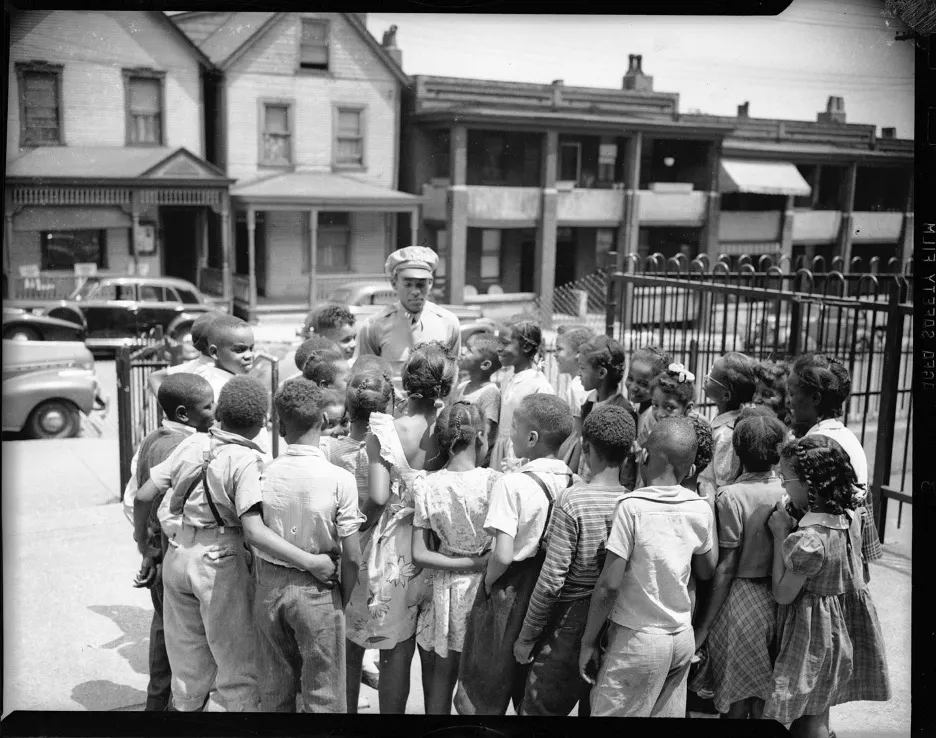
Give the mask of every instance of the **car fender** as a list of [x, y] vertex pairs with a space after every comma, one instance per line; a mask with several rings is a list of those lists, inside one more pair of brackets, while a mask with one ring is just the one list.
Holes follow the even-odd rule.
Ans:
[[80, 324], [82, 327], [87, 328], [87, 322], [83, 311], [81, 305], [75, 302], [64, 301], [49, 304], [43, 313], [47, 316]]
[[2, 390], [2, 422], [4, 430], [21, 430], [34, 408], [42, 402], [53, 399], [68, 400], [74, 404], [87, 416], [92, 410], [99, 391], [98, 383], [93, 371], [81, 369], [59, 369], [26, 373], [4, 380]]
[[74, 322], [49, 316], [35, 316], [28, 313], [24, 313], [15, 317], [3, 320], [2, 326], [4, 333], [9, 329], [18, 327], [29, 328], [39, 332], [45, 340], [69, 340], [54, 337], [69, 334], [75, 336], [72, 340], [84, 342], [86, 335], [86, 329], [84, 325], [79, 325]]

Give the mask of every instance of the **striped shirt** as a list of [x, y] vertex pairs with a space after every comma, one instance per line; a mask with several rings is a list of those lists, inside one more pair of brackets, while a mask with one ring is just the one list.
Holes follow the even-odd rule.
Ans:
[[627, 490], [620, 486], [602, 486], [580, 483], [560, 492], [549, 524], [546, 557], [533, 592], [518, 641], [533, 643], [540, 639], [548, 623], [551, 611], [556, 603], [587, 598], [592, 594], [604, 564], [606, 544], [613, 521], [617, 501]]

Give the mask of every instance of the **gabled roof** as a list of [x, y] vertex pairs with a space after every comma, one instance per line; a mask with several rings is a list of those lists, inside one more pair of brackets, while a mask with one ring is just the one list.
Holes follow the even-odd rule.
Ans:
[[214, 69], [214, 65], [207, 55], [196, 45], [192, 41], [172, 20], [161, 11], [149, 11], [150, 16], [158, 16], [156, 22], [169, 30], [170, 34], [181, 40], [193, 53], [202, 64], [210, 69]]
[[231, 196], [248, 202], [263, 203], [301, 203], [306, 205], [337, 206], [365, 205], [369, 207], [382, 207], [387, 208], [416, 206], [424, 202], [422, 197], [364, 182], [341, 174], [325, 172], [287, 172], [239, 184], [231, 190]]
[[[257, 12], [237, 12], [200, 44], [201, 51], [220, 69], [227, 70], [260, 39], [286, 17], [289, 13]], [[339, 13], [358, 34], [403, 86], [409, 84], [409, 78], [389, 53], [370, 33], [355, 13]], [[163, 17], [172, 24], [172, 17]]]

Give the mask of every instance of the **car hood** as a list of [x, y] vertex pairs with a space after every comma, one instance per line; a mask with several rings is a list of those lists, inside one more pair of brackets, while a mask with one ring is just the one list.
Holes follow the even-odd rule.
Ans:
[[73, 341], [22, 341], [2, 340], [2, 346], [4, 371], [15, 370], [38, 370], [70, 367], [93, 368], [94, 362], [92, 354], [82, 343]]

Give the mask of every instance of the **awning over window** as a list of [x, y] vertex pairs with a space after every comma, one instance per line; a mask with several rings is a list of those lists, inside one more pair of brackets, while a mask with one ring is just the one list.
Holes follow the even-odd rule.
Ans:
[[777, 162], [722, 159], [720, 165], [719, 187], [721, 192], [740, 192], [767, 195], [810, 196], [811, 189], [794, 164], [787, 162]]

